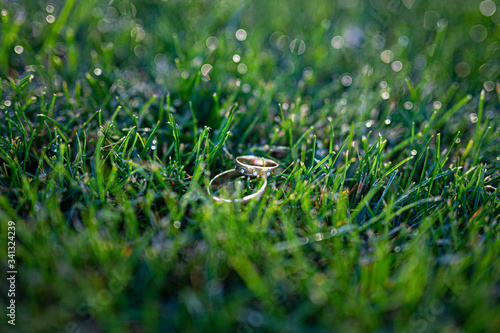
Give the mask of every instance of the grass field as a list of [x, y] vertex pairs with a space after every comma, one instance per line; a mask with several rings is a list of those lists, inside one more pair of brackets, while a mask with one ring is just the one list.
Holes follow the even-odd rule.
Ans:
[[[48, 2], [1, 2], [0, 87], [0, 258], [3, 278], [14, 260], [17, 272], [15, 288], [16, 326], [2, 311], [1, 332], [369, 332], [496, 332], [500, 331], [500, 7], [493, 1], [356, 0], [346, 1], [219, 1], [55, 0]], [[235, 157], [248, 154], [273, 158], [280, 163], [279, 175], [271, 177], [263, 198], [245, 203], [217, 203], [207, 193], [208, 182], [218, 173], [233, 168]], [[11, 225], [15, 224], [15, 255], [6, 250]], [[1, 287], [2, 308], [10, 303], [6, 279]], [[246, 191], [260, 185], [248, 180]], [[269, 148], [285, 146], [279, 155]]]

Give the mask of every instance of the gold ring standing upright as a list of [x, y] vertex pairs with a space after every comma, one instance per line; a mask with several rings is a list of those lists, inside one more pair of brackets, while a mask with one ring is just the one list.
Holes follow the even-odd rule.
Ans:
[[[271, 159], [249, 155], [241, 156], [236, 158], [236, 165], [235, 169], [225, 171], [215, 176], [210, 182], [208, 188], [208, 192], [212, 197], [216, 201], [231, 203], [232, 202], [246, 202], [252, 199], [261, 197], [265, 190], [268, 183], [267, 178], [275, 174], [275, 170], [278, 168], [279, 164]], [[264, 180], [263, 184], [256, 192], [239, 199], [226, 199], [215, 195], [212, 191], [212, 185], [217, 185], [230, 182], [231, 180], [242, 176], [263, 178]]]
[[236, 158], [236, 168], [240, 173], [248, 176], [261, 177], [266, 178], [270, 176], [274, 175], [275, 170], [278, 168], [279, 164], [271, 159], [249, 155], [241, 156]]

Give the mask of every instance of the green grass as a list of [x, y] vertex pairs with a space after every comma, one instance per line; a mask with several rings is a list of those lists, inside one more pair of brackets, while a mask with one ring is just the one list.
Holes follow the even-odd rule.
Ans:
[[[11, 328], [2, 318], [2, 331], [37, 332], [261, 332], [386, 331], [409, 332], [499, 331], [500, 325], [500, 127], [500, 70], [499, 66], [500, 8], [490, 17], [491, 3], [478, 1], [217, 1], [120, 1], [54, 1], [51, 8], [41, 3], [2, 3], [0, 58], [0, 216], [2, 244], [6, 244], [8, 220], [16, 221], [17, 325]], [[280, 162], [280, 174], [272, 178], [262, 199], [243, 204], [216, 203], [206, 194], [209, 181], [218, 173], [234, 167], [234, 157], [246, 154], [270, 157]], [[289, 147], [285, 154], [273, 154], [266, 145]], [[0, 250], [1, 268], [7, 272], [7, 251]]]

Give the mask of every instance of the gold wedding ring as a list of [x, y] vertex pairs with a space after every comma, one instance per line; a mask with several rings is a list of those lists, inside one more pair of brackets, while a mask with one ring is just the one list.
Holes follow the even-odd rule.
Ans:
[[229, 203], [234, 202], [246, 202], [254, 198], [260, 198], [264, 192], [267, 186], [267, 180], [265, 177], [263, 185], [255, 192], [240, 199], [225, 199], [220, 197], [212, 192], [212, 186], [219, 186], [223, 184], [228, 183], [232, 180], [244, 176], [236, 170], [232, 169], [233, 170], [228, 170], [221, 173], [214, 177], [210, 182], [208, 188], [209, 193], [215, 201], [225, 202]]
[[278, 163], [272, 160], [267, 158], [259, 157], [252, 155], [247, 155], [243, 156], [236, 157], [236, 170], [241, 174], [249, 176], [266, 178], [272, 176], [279, 165]]
[[[208, 188], [208, 192], [214, 200], [218, 201], [231, 203], [232, 202], [246, 202], [252, 199], [261, 197], [265, 190], [268, 183], [267, 178], [275, 174], [275, 170], [278, 168], [279, 164], [271, 159], [249, 155], [241, 156], [236, 158], [236, 165], [235, 169], [227, 170], [215, 176], [210, 182]], [[255, 192], [242, 198], [234, 199], [225, 199], [217, 195], [218, 191], [212, 192], [212, 186], [220, 187], [222, 185], [229, 184], [232, 180], [243, 176], [263, 178], [263, 185]]]

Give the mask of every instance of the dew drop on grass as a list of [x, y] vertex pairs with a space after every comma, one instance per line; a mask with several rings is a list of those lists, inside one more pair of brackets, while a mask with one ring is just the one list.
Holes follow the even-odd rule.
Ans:
[[371, 42], [371, 46], [376, 49], [382, 49], [385, 45], [385, 38], [381, 35], [376, 35], [372, 37]]
[[216, 37], [212, 36], [209, 36], [206, 41], [206, 45], [208, 49], [213, 50], [217, 49], [218, 45], [218, 39]]
[[469, 32], [471, 39], [476, 42], [482, 42], [487, 36], [487, 30], [484, 26], [479, 24], [472, 27]]
[[492, 81], [488, 81], [484, 82], [484, 89], [489, 92], [493, 90], [495, 87], [495, 83]]
[[245, 93], [249, 93], [251, 90], [251, 86], [248, 84], [244, 84], [242, 87], [242, 91]]
[[156, 150], [156, 146], [154, 145], [152, 145], [151, 148], [151, 150]]
[[236, 63], [238, 63], [241, 59], [241, 58], [238, 54], [234, 54], [232, 58], [232, 60]]
[[20, 45], [16, 45], [14, 49], [15, 53], [20, 54], [22, 54], [24, 50], [24, 48]]
[[156, 144], [157, 142], [157, 140], [152, 140], [152, 144]]
[[396, 72], [397, 72], [401, 71], [402, 67], [403, 67], [402, 62], [398, 61], [394, 61], [391, 65], [392, 70]]
[[341, 80], [341, 82], [344, 87], [348, 87], [352, 84], [352, 80], [351, 76], [347, 75], [349, 74], [344, 74], [344, 75]]
[[413, 156], [417, 155], [417, 150], [413, 149], [411, 152], [412, 157]]
[[466, 77], [470, 74], [471, 68], [469, 64], [465, 62], [459, 62], [455, 67], [455, 71], [457, 75], [461, 78], [465, 78]]
[[372, 126], [373, 122], [373, 121], [370, 120], [366, 122], [365, 126], [368, 128], [370, 128]]
[[244, 64], [242, 63], [238, 65], [237, 68], [238, 72], [241, 74], [245, 74], [247, 71], [247, 66]]
[[401, 36], [398, 40], [399, 45], [403, 46], [404, 47], [408, 45], [409, 39], [407, 36]]
[[56, 18], [52, 15], [47, 15], [46, 20], [49, 24], [50, 24], [54, 23], [55, 19]]
[[441, 108], [442, 107], [442, 103], [439, 101], [434, 101], [433, 104], [433, 108], [437, 110]]
[[240, 29], [236, 31], [235, 35], [237, 40], [240, 41], [244, 41], [247, 37], [247, 33], [244, 29]]
[[306, 49], [306, 45], [304, 41], [302, 39], [301, 41], [298, 49], [298, 53], [296, 54], [300, 55], [304, 53]]
[[47, 5], [46, 7], [46, 11], [49, 13], [53, 13], [55, 8], [54, 7], [53, 5]]
[[424, 69], [426, 65], [427, 61], [425, 56], [423, 55], [419, 55], [421, 56], [417, 56], [414, 61], [414, 65], [415, 69], [420, 70]]
[[371, 76], [373, 73], [373, 68], [368, 65], [365, 65], [362, 69], [362, 74], [365, 76]]
[[211, 71], [212, 67], [212, 65], [208, 64], [204, 64], [201, 68], [201, 72], [203, 76], [207, 76], [210, 71]]
[[146, 37], [146, 32], [141, 26], [137, 25], [136, 27], [132, 29], [131, 33], [131, 37], [135, 37], [135, 42], [139, 42], [143, 41]]
[[437, 26], [443, 28], [447, 26], [448, 24], [448, 20], [444, 18], [440, 19], [437, 23]]
[[336, 49], [341, 49], [344, 45], [344, 41], [343, 37], [339, 36], [336, 36], [332, 38], [331, 43], [332, 47]]
[[181, 226], [181, 222], [179, 221], [175, 221], [174, 224], [175, 229], [176, 228], [180, 228]]
[[4, 102], [5, 106], [9, 107], [11, 105], [11, 101], [9, 100], [5, 100]]
[[408, 101], [404, 103], [404, 107], [407, 111], [408, 110], [412, 109], [413, 105], [414, 104], [410, 101]]
[[480, 12], [485, 16], [492, 16], [496, 11], [496, 4], [492, 1], [483, 1], [480, 5]]
[[143, 58], [147, 55], [148, 51], [144, 45], [143, 45], [140, 44], [135, 47], [134, 48], [134, 54], [139, 58]]
[[461, 141], [461, 139], [460, 138], [456, 138], [455, 143], [459, 144]]
[[471, 122], [473, 123], [477, 123], [478, 119], [477, 114], [475, 113], [471, 113], [469, 116]]
[[303, 72], [303, 76], [305, 80], [308, 80], [312, 78], [313, 76], [313, 69], [310, 67], [306, 67]]
[[390, 63], [393, 60], [394, 56], [393, 52], [390, 50], [386, 50], [382, 52], [380, 56], [382, 61], [386, 63]]
[[102, 73], [102, 72], [101, 68], [96, 68], [94, 69], [94, 73], [96, 76], [100, 76]]
[[389, 99], [390, 96], [388, 92], [382, 92], [381, 97], [385, 100]]
[[387, 125], [391, 124], [391, 119], [388, 117], [389, 118], [385, 119], [384, 123]]
[[262, 326], [263, 322], [264, 322], [264, 318], [262, 314], [260, 312], [253, 310], [248, 313], [247, 320], [251, 327], [258, 327]]

